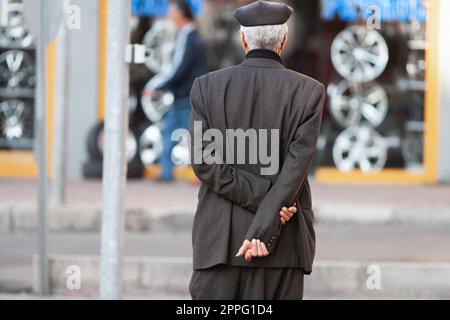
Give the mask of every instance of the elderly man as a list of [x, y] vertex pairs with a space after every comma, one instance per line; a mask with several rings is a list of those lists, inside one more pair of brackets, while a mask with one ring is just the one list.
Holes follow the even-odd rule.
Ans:
[[[192, 299], [303, 299], [303, 274], [311, 274], [315, 248], [315, 239], [310, 189], [307, 179], [318, 137], [325, 94], [324, 86], [311, 78], [284, 68], [280, 55], [286, 45], [288, 37], [287, 22], [293, 11], [289, 6], [280, 3], [258, 1], [235, 10], [234, 16], [242, 26], [240, 36], [246, 59], [242, 64], [205, 75], [195, 80], [191, 93], [192, 112], [190, 130], [193, 137], [200, 126], [207, 137], [201, 141], [193, 141], [193, 168], [201, 183], [198, 205], [193, 228], [193, 272], [189, 287]], [[257, 146], [252, 146], [252, 139], [247, 139], [244, 157], [238, 154], [242, 149], [229, 142], [218, 141], [221, 135], [228, 138], [232, 129], [248, 133], [245, 137], [250, 137], [252, 130], [260, 135]], [[268, 164], [260, 160], [256, 163], [248, 160], [256, 157], [257, 147], [275, 151], [271, 156], [278, 156], [280, 165], [276, 173], [268, 175], [263, 169]], [[270, 134], [271, 140], [265, 139]], [[266, 146], [260, 141], [267, 141]]]

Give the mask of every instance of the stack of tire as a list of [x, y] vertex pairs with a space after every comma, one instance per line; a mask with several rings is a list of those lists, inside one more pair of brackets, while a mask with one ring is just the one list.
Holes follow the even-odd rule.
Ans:
[[[87, 149], [89, 157], [89, 161], [84, 164], [83, 169], [83, 175], [87, 178], [101, 178], [103, 170], [104, 140], [104, 122], [99, 122], [90, 131], [87, 141]], [[126, 140], [127, 150], [126, 156], [127, 162], [127, 178], [140, 178], [143, 176], [144, 168], [140, 159], [138, 148], [138, 144], [134, 128], [130, 128], [128, 132], [127, 142]]]
[[32, 149], [33, 145], [34, 131], [34, 112], [35, 90], [35, 57], [34, 40], [32, 36], [29, 32], [25, 23], [24, 10], [24, 4], [20, 1], [12, 1], [5, 4], [2, 14], [6, 19], [4, 25], [0, 27], [0, 149], [19, 149], [23, 150]]
[[388, 146], [385, 139], [377, 132], [377, 128], [383, 123], [387, 116], [389, 106], [387, 94], [381, 85], [374, 81], [385, 71], [389, 58], [389, 51], [385, 40], [378, 31], [369, 29], [365, 26], [351, 26], [339, 33], [333, 41], [331, 49], [331, 59], [334, 67], [342, 78], [338, 81], [329, 85], [328, 89], [329, 103], [329, 111], [332, 118], [342, 131], [336, 137], [332, 150], [332, 155], [334, 163], [341, 172], [348, 172], [358, 168], [363, 172], [369, 172], [383, 169], [387, 161]]
[[[148, 53], [146, 65], [131, 65], [129, 112], [129, 132], [127, 143], [128, 178], [139, 178], [143, 176], [144, 169], [158, 163], [163, 147], [161, 130], [163, 117], [173, 102], [173, 95], [169, 92], [160, 92], [158, 96], [152, 99], [140, 95], [149, 79], [169, 69], [175, 41], [175, 33], [172, 26], [163, 19], [154, 22], [142, 41], [146, 45]], [[87, 149], [90, 159], [83, 165], [83, 173], [86, 178], [101, 178], [103, 163], [103, 134], [104, 122], [98, 122], [90, 131], [87, 141]], [[186, 148], [181, 149], [178, 145], [174, 150], [174, 154], [181, 158], [186, 158], [185, 153]]]
[[425, 127], [424, 122], [425, 75], [426, 65], [426, 60], [425, 58], [427, 45], [426, 44], [425, 27], [417, 22], [412, 22], [409, 28], [409, 34], [408, 47], [410, 51], [408, 57], [406, 68], [407, 74], [407, 80], [414, 84], [411, 89], [408, 95], [409, 99], [405, 105], [405, 109], [404, 113], [407, 115], [405, 123], [405, 129], [402, 138], [402, 144], [401, 148], [402, 156], [405, 162], [406, 168], [411, 169], [422, 168], [423, 164], [424, 148], [424, 131]]

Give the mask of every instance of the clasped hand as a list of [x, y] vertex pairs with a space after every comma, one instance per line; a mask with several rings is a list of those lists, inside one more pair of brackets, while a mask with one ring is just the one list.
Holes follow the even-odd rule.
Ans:
[[[235, 257], [240, 257], [244, 256], [245, 260], [249, 262], [254, 258], [259, 257], [265, 257], [269, 255], [269, 251], [268, 251], [266, 246], [263, 242], [258, 239], [254, 239], [251, 241], [245, 239], [241, 247]], [[297, 213], [297, 208], [295, 204], [289, 208], [284, 207], [279, 211], [280, 224], [284, 225], [292, 218], [295, 213]]]

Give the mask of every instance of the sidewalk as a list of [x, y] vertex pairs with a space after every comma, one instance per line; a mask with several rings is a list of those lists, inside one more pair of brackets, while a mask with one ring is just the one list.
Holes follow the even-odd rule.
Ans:
[[[446, 225], [450, 226], [450, 186], [371, 186], [327, 185], [312, 183], [313, 201], [317, 222], [378, 223], [384, 224], [393, 223]], [[145, 180], [128, 182], [125, 198], [126, 226], [129, 231], [143, 231], [165, 229], [190, 229], [197, 201], [198, 185], [185, 183], [167, 184], [159, 184]], [[78, 181], [68, 183], [67, 204], [62, 208], [50, 208], [50, 229], [54, 231], [96, 231], [100, 230], [102, 184], [98, 181]], [[29, 180], [0, 180], [0, 232], [28, 231], [36, 229], [36, 182]]]
[[[450, 186], [410, 187], [388, 186], [353, 186], [323, 185], [313, 183], [312, 187], [317, 221], [316, 229], [317, 241], [316, 269], [307, 284], [307, 298], [416, 298], [433, 297], [450, 299], [450, 201]], [[171, 185], [157, 184], [147, 181], [129, 181], [125, 198], [127, 232], [125, 246], [128, 269], [124, 274], [128, 297], [159, 298], [188, 298], [186, 290], [191, 268], [191, 226], [197, 198], [198, 186], [184, 183]], [[64, 291], [66, 266], [73, 264], [80, 265], [88, 277], [84, 282], [86, 291], [80, 297], [96, 297], [98, 278], [98, 259], [100, 243], [101, 183], [96, 181], [84, 182], [70, 182], [68, 189], [68, 204], [63, 208], [53, 208], [50, 217], [49, 253], [52, 258], [51, 263], [52, 287], [57, 296], [78, 298], [80, 294], [74, 296]], [[36, 186], [34, 181], [13, 181], [1, 180], [0, 185], [0, 294], [16, 294], [24, 292], [31, 298], [34, 271], [32, 261], [36, 251], [35, 219], [36, 215]], [[383, 291], [373, 293], [364, 288], [369, 265], [381, 266], [383, 278]], [[178, 261], [174, 272], [173, 262]]]
[[[399, 186], [349, 185], [319, 184], [313, 182], [311, 185], [315, 203], [328, 203], [366, 205], [376, 205], [380, 204], [402, 206], [436, 207], [445, 206], [450, 207], [450, 185], [434, 186]], [[191, 205], [196, 198], [198, 186], [193, 184], [185, 183], [163, 184], [156, 183], [146, 180], [127, 181], [126, 203], [127, 207], [135, 208], [157, 206], [174, 205], [175, 200], [178, 206]], [[0, 183], [0, 204], [7, 204], [26, 203], [35, 204], [37, 187], [35, 180], [8, 180], [2, 179]], [[69, 205], [84, 203], [100, 205], [101, 201], [101, 194], [102, 186], [100, 181], [90, 180], [92, 181], [72, 181], [68, 183], [67, 198]]]

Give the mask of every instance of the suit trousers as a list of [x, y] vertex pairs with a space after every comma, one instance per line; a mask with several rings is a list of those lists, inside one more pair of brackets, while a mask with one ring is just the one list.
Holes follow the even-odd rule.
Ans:
[[194, 270], [189, 285], [189, 291], [193, 300], [303, 300], [304, 271], [299, 268], [278, 268], [244, 267], [225, 265], [222, 264], [208, 269]]

